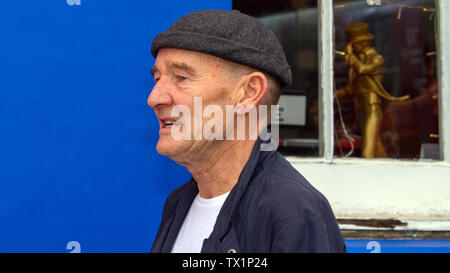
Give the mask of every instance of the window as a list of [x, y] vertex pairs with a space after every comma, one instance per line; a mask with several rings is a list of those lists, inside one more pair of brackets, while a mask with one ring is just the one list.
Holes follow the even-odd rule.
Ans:
[[434, 0], [383, 1], [378, 5], [368, 5], [366, 1], [355, 0], [334, 1], [334, 16], [336, 56], [334, 60], [334, 80], [336, 87], [334, 125], [335, 142], [334, 156], [349, 156], [369, 158], [440, 159], [439, 140], [439, 127], [438, 90], [436, 56], [435, 11]]
[[252, 0], [234, 0], [233, 9], [239, 10], [244, 13], [258, 18], [274, 32], [282, 45], [291, 68], [293, 77], [293, 85], [288, 89], [284, 90], [279, 102], [280, 108], [280, 124], [279, 128], [280, 138], [279, 151], [286, 155], [319, 156], [318, 79], [318, 24], [317, 1], [266, 0], [262, 1]]
[[[440, 160], [439, 137], [439, 120], [437, 70], [436, 56], [435, 11], [434, 0], [383, 1], [378, 4], [369, 5], [367, 1], [357, 0], [333, 1], [334, 25], [334, 82], [335, 94], [333, 120], [334, 124], [332, 153], [337, 157], [424, 159]], [[320, 120], [319, 116], [318, 13], [317, 1], [299, 0], [286, 0], [282, 1], [270, 0], [259, 1], [235, 0], [232, 7], [245, 13], [259, 18], [277, 35], [284, 49], [293, 74], [293, 85], [283, 92], [280, 102], [280, 144], [279, 151], [285, 155], [317, 157], [321, 155], [319, 142]], [[358, 35], [354, 39], [366, 39], [354, 44], [366, 46], [363, 51], [370, 53], [371, 60], [361, 61], [356, 51], [350, 65], [345, 52], [350, 38], [349, 35]], [[356, 73], [358, 67], [360, 73]], [[354, 81], [351, 77], [357, 77]], [[358, 36], [361, 31], [365, 32]]]
[[[337, 217], [354, 219], [387, 218], [418, 220], [450, 220], [450, 187], [448, 180], [450, 176], [450, 111], [450, 51], [450, 16], [450, 1], [442, 0], [385, 0], [309, 1], [305, 0], [271, 1], [233, 0], [233, 9], [258, 17], [271, 28], [280, 39], [293, 69], [293, 90], [284, 90], [283, 95], [304, 97], [306, 101], [298, 104], [301, 111], [290, 112], [301, 120], [304, 113], [305, 125], [280, 124], [280, 152], [284, 154], [294, 167], [328, 198]], [[383, 57], [384, 68], [383, 76], [379, 81], [385, 91], [392, 97], [411, 96], [405, 101], [394, 100], [385, 103], [377, 129], [388, 158], [364, 158], [362, 152], [361, 121], [357, 96], [341, 96], [338, 101], [333, 97], [336, 91], [345, 87], [349, 81], [349, 65], [342, 54], [349, 38], [345, 27], [355, 22], [364, 22], [368, 24], [367, 32], [374, 36], [370, 40], [375, 51]], [[311, 66], [309, 70], [297, 65], [293, 56], [299, 56]], [[296, 49], [305, 49], [314, 53], [295, 55]], [[316, 78], [311, 85], [306, 84], [308, 77]], [[349, 138], [355, 139], [353, 148], [349, 143]], [[290, 31], [294, 37], [286, 37]], [[290, 111], [290, 104], [285, 111]]]

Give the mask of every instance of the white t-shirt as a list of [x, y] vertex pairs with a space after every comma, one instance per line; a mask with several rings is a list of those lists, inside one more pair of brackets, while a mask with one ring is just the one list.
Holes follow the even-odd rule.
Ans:
[[213, 230], [216, 219], [225, 200], [229, 193], [229, 192], [222, 195], [208, 199], [201, 198], [199, 194], [195, 198], [186, 216], [178, 234], [171, 253], [200, 253], [204, 239], [208, 238]]

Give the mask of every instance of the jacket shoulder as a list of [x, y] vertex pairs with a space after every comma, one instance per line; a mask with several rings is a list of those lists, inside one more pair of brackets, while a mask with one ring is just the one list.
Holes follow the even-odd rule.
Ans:
[[267, 159], [267, 163], [263, 168], [258, 185], [254, 190], [254, 194], [259, 196], [253, 200], [258, 200], [255, 210], [261, 224], [269, 222], [271, 223], [270, 233], [275, 235], [271, 251], [280, 252], [340, 252], [345, 251], [345, 245], [337, 222], [331, 207], [325, 196], [312, 185], [280, 154], [276, 153]]
[[260, 205], [267, 206], [276, 215], [273, 215], [283, 222], [287, 222], [299, 217], [316, 217], [327, 218], [332, 217], [334, 220], [334, 215], [331, 211], [331, 208], [326, 197], [313, 186], [309, 182], [302, 174], [300, 174], [281, 154], [277, 153], [270, 157], [268, 166], [264, 171], [264, 183], [259, 183], [262, 187], [258, 190], [261, 200]]

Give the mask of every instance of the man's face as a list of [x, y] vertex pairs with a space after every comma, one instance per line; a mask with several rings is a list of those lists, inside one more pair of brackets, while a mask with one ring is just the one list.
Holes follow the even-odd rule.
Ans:
[[354, 43], [353, 42], [353, 47], [356, 54], [361, 54], [365, 48], [369, 47], [370, 46], [370, 42], [368, 41], [362, 41]]
[[[225, 105], [233, 104], [231, 95], [234, 87], [234, 83], [231, 79], [229, 71], [225, 69], [225, 61], [219, 58], [206, 54], [188, 50], [169, 48], [162, 48], [158, 52], [155, 64], [151, 71], [154, 76], [155, 85], [148, 99], [148, 105], [154, 109], [155, 113], [159, 120], [160, 128], [159, 133], [160, 137], [156, 147], [158, 152], [163, 155], [168, 156], [175, 160], [198, 153], [199, 154], [213, 144], [212, 141], [204, 140], [194, 140], [194, 97], [201, 97], [202, 101], [202, 109], [209, 105], [219, 105], [224, 111]], [[191, 119], [191, 124], [181, 124], [177, 128], [183, 133], [187, 126], [191, 126], [191, 138], [187, 140], [184, 139], [176, 140], [172, 137], [171, 132], [172, 128], [165, 125], [165, 119], [179, 120], [180, 116], [172, 116], [172, 109], [178, 105], [185, 105], [190, 109]], [[209, 119], [202, 119], [204, 124]]]

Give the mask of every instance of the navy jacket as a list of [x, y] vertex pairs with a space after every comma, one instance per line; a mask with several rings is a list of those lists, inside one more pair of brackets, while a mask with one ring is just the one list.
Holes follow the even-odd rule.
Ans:
[[[242, 171], [237, 183], [233, 188], [224, 203], [217, 218], [214, 228], [209, 238], [204, 240], [202, 252], [207, 253], [244, 252], [258, 253], [283, 252], [345, 252], [346, 248], [336, 220], [331, 208], [326, 198], [309, 183], [278, 151], [260, 151], [261, 139], [258, 138], [248, 161]], [[170, 252], [186, 215], [198, 191], [196, 182], [192, 177], [190, 181], [173, 191], [166, 200], [162, 216], [162, 220], [151, 251], [152, 253]]]

